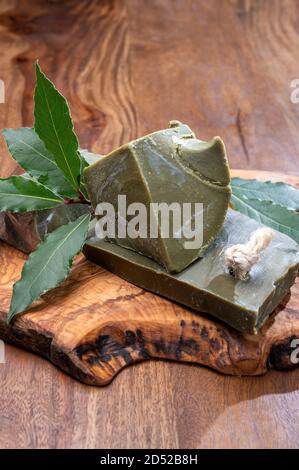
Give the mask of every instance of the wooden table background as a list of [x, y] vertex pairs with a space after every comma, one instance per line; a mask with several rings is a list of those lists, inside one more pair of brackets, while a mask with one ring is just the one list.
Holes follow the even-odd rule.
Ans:
[[[0, 127], [32, 126], [34, 61], [38, 58], [42, 67], [69, 101], [81, 145], [103, 153], [128, 140], [166, 125], [170, 119], [179, 119], [188, 123], [203, 140], [219, 134], [226, 142], [231, 167], [298, 173], [299, 134], [298, 129], [299, 106], [290, 102], [291, 81], [299, 77], [299, 2], [294, 0], [117, 0], [24, 1], [0, 0], [0, 78], [5, 82], [6, 102], [0, 105]], [[0, 448], [22, 447], [137, 448], [298, 447], [299, 421], [299, 370], [291, 373], [270, 372], [266, 377], [247, 378], [225, 377], [201, 367], [159, 361], [143, 363], [125, 370], [107, 388], [94, 388], [82, 385], [62, 373], [46, 361], [29, 353], [6, 346], [6, 365], [0, 365]], [[1, 160], [0, 175], [7, 176], [16, 170], [16, 165], [9, 158], [1, 136], [0, 149]]]

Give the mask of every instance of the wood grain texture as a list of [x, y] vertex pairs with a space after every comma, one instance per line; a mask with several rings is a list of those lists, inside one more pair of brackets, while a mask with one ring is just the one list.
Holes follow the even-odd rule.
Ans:
[[[77, 379], [87, 384], [106, 385], [125, 367], [134, 363], [154, 358], [191, 362], [207, 366], [225, 374], [240, 375], [261, 375], [272, 367], [279, 370], [291, 370], [299, 366], [291, 361], [292, 340], [299, 339], [299, 284], [294, 285], [291, 291], [257, 335], [244, 335], [210, 317], [183, 307], [139, 288], [86, 260], [83, 256], [79, 257], [68, 280], [62, 285], [46, 295], [24, 315], [18, 316], [9, 327], [6, 323], [13, 285], [20, 276], [24, 258], [17, 250], [2, 243], [0, 251], [0, 277], [2, 281], [0, 304], [0, 339], [40, 354]], [[259, 180], [259, 171], [253, 175]]]
[[[232, 167], [298, 173], [298, 126], [299, 106], [290, 103], [290, 81], [298, 77], [297, 53], [299, 44], [298, 27], [299, 6], [297, 0], [230, 0], [193, 1], [185, 0], [51, 1], [0, 0], [0, 77], [6, 84], [6, 104], [0, 104], [0, 128], [32, 124], [32, 101], [34, 78], [33, 62], [38, 57], [42, 66], [69, 100], [82, 147], [104, 152], [129, 139], [163, 126], [170, 119], [176, 118], [188, 122], [203, 140], [219, 134], [225, 139]], [[1, 381], [0, 396], [0, 447], [236, 447], [298, 447], [299, 420], [298, 411], [298, 371], [288, 373], [270, 372], [264, 377], [225, 377], [207, 369], [160, 361], [150, 361], [124, 370], [109, 387], [99, 388], [83, 386], [55, 369], [46, 361], [7, 345], [6, 364], [0, 366]], [[9, 159], [2, 140], [0, 174], [5, 177], [16, 170], [15, 163]]]

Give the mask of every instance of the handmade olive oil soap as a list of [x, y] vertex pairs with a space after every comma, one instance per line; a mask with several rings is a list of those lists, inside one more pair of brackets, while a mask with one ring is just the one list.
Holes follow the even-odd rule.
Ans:
[[90, 239], [86, 244], [84, 250], [86, 256], [114, 273], [138, 286], [176, 301], [201, 312], [206, 312], [229, 324], [236, 329], [244, 333], [255, 334], [278, 305], [286, 294], [295, 280], [298, 270], [299, 257], [298, 244], [287, 236], [278, 232], [274, 231], [274, 236], [269, 245], [262, 253], [259, 262], [255, 264], [246, 280], [240, 280], [230, 275], [225, 265], [224, 255], [226, 248], [234, 245], [246, 243], [250, 237], [261, 225], [252, 219], [235, 211], [229, 210], [223, 226], [218, 236], [202, 257], [178, 274], [169, 273], [153, 260], [117, 245], [103, 240]]
[[[133, 215], [120, 215], [119, 204], [119, 196], [125, 196], [127, 206], [141, 203], [146, 209], [146, 220], [142, 224], [146, 231], [144, 235], [135, 238], [117, 233], [107, 238], [119, 245], [153, 259], [168, 272], [180, 272], [203, 254], [217, 235], [223, 224], [231, 195], [229, 169], [223, 142], [218, 136], [209, 142], [199, 141], [189, 127], [177, 121], [172, 121], [168, 129], [158, 131], [128, 143], [110, 153], [85, 169], [85, 183], [94, 209], [101, 203], [111, 203], [115, 209], [117, 228], [122, 221], [127, 226]], [[157, 229], [157, 237], [151, 235], [153, 204], [163, 204], [168, 208], [175, 204], [189, 204], [190, 214], [186, 219], [182, 218], [175, 232], [170, 230], [168, 236], [164, 236], [162, 223], [167, 217], [160, 212], [153, 213]], [[202, 218], [201, 243], [186, 249], [186, 242], [190, 241], [184, 231], [187, 226], [193, 226], [196, 219], [200, 214]]]

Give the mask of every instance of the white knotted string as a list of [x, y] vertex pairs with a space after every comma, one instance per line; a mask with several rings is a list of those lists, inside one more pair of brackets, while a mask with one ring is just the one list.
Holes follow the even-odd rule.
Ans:
[[252, 235], [246, 244], [237, 244], [226, 249], [224, 253], [225, 264], [230, 274], [236, 278], [243, 280], [246, 280], [252, 267], [259, 261], [261, 252], [267, 247], [274, 236], [274, 231], [267, 227], [263, 227], [256, 230]]

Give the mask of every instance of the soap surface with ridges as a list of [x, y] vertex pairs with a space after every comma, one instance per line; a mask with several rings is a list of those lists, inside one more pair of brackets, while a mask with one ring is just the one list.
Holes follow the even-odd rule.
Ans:
[[[204, 142], [197, 139], [189, 127], [176, 121], [172, 121], [168, 129], [158, 131], [128, 143], [110, 153], [85, 169], [85, 182], [94, 210], [99, 203], [107, 202], [112, 204], [118, 214], [118, 195], [125, 195], [127, 206], [137, 202], [146, 205], [148, 216], [146, 222], [147, 232], [145, 237], [130, 238], [129, 236], [122, 238], [116, 235], [110, 238], [113, 242], [152, 258], [169, 272], [180, 272], [203, 254], [217, 235], [223, 224], [231, 195], [229, 169], [224, 144], [218, 136], [209, 142]], [[202, 208], [203, 216], [202, 245], [186, 249], [185, 242], [190, 240], [183, 236], [177, 237], [172, 234], [167, 238], [160, 235], [156, 238], [150, 237], [150, 203], [165, 203], [169, 206], [174, 203], [178, 203], [182, 206], [185, 202], [191, 204], [191, 225], [195, 223], [196, 203], [203, 204]], [[157, 218], [159, 229], [162, 222]], [[131, 219], [127, 216], [126, 223]]]

